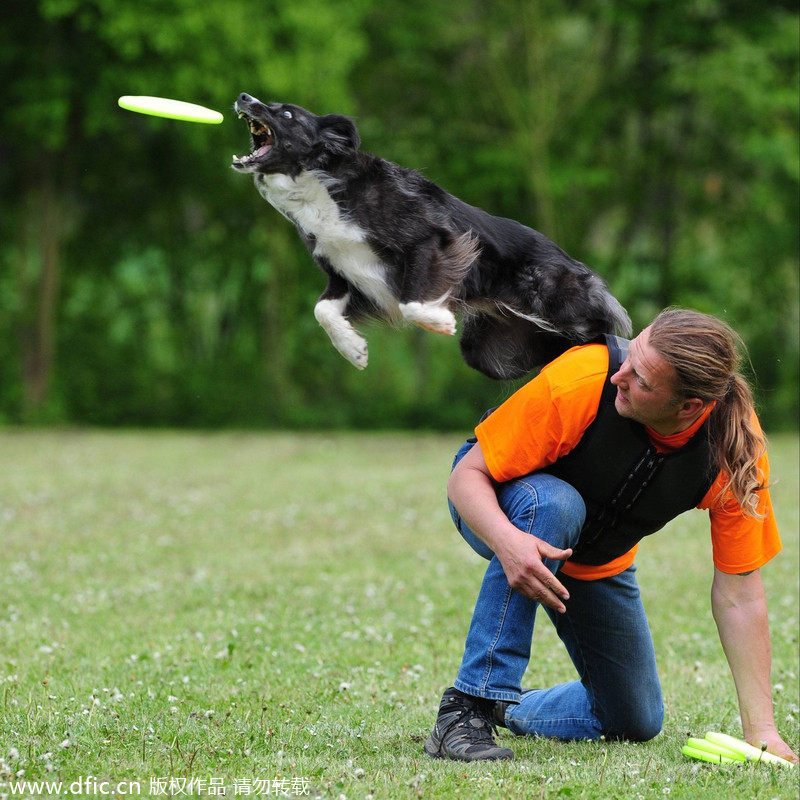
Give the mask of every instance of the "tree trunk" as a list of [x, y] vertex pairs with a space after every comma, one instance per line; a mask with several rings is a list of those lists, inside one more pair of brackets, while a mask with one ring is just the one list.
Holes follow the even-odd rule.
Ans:
[[63, 204], [58, 196], [52, 174], [46, 170], [39, 187], [31, 192], [27, 219], [24, 223], [20, 251], [20, 273], [23, 319], [20, 332], [23, 386], [23, 415], [28, 419], [37, 417], [48, 402], [56, 350], [56, 312], [60, 281], [61, 253], [64, 229]]

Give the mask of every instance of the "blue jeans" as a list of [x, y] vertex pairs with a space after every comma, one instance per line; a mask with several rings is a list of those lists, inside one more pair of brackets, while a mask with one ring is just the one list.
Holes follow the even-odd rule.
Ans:
[[[521, 682], [529, 663], [536, 611], [540, 605], [510, 588], [501, 564], [490, 549], [465, 524], [451, 503], [451, 514], [460, 533], [470, 546], [489, 562], [475, 606], [455, 687], [469, 695], [509, 702], [505, 717], [508, 728], [515, 733], [547, 736], [564, 740], [614, 738], [644, 741], [658, 735], [663, 721], [663, 705], [652, 640], [633, 566], [621, 574], [605, 579], [584, 582], [560, 573], [559, 579], [570, 594], [564, 615], [545, 608], [579, 675], [579, 679], [553, 687], [521, 692]], [[517, 527], [561, 549], [575, 546], [586, 514], [583, 500], [572, 486], [546, 473], [536, 473], [498, 485], [497, 496], [501, 508]], [[466, 443], [456, 456], [454, 466], [473, 444]], [[555, 573], [562, 562], [545, 560], [545, 564]]]

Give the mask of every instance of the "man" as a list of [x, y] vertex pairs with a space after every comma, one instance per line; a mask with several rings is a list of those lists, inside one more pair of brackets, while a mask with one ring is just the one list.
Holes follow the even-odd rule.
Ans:
[[[516, 733], [565, 739], [651, 739], [662, 729], [663, 706], [652, 641], [635, 576], [634, 558], [638, 541], [684, 511], [696, 507], [709, 510], [714, 564], [712, 611], [736, 687], [745, 739], [782, 757], [798, 760], [775, 727], [770, 682], [770, 641], [760, 568], [781, 549], [768, 489], [769, 471], [764, 439], [753, 410], [751, 389], [738, 373], [738, 338], [725, 323], [694, 311], [666, 310], [631, 343], [613, 337], [568, 351], [481, 422], [457, 456], [448, 486], [452, 516], [462, 535], [475, 550], [490, 561], [477, 600], [458, 677], [443, 696], [436, 724], [424, 747], [429, 756], [469, 761], [513, 758], [512, 750], [497, 746], [491, 732], [499, 724]], [[543, 605], [577, 670], [580, 679], [547, 689], [522, 691], [521, 681], [529, 660], [535, 613]]]

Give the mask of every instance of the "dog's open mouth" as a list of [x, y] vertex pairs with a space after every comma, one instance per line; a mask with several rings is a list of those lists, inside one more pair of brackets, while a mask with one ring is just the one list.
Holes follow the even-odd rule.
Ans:
[[245, 167], [252, 165], [267, 155], [275, 144], [275, 135], [269, 125], [253, 119], [242, 112], [239, 112], [239, 118], [243, 118], [247, 121], [252, 140], [252, 148], [250, 153], [245, 156], [233, 156], [233, 162], [234, 166]]

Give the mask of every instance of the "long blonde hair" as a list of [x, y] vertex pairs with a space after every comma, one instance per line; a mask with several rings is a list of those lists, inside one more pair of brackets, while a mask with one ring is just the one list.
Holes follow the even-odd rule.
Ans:
[[758, 467], [758, 461], [766, 449], [766, 438], [753, 423], [753, 393], [747, 381], [739, 372], [740, 353], [744, 348], [741, 338], [730, 326], [715, 317], [686, 309], [668, 309], [660, 313], [650, 326], [649, 343], [675, 370], [676, 380], [674, 391], [678, 399], [699, 398], [705, 402], [717, 401], [709, 417], [709, 439], [715, 464], [728, 478], [721, 492], [731, 491], [746, 515], [760, 517], [758, 491], [765, 488], [764, 477]]

